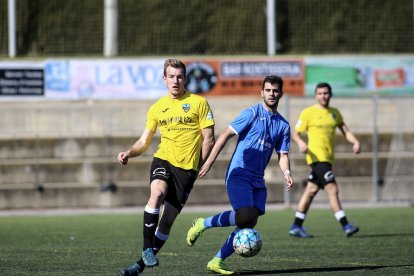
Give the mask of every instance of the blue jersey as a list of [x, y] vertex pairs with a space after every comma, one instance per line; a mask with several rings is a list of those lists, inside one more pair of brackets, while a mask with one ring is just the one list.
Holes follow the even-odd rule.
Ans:
[[242, 174], [248, 177], [263, 179], [265, 170], [269, 162], [274, 148], [277, 153], [288, 153], [290, 146], [290, 127], [288, 122], [278, 113], [272, 113], [265, 109], [263, 105], [260, 103], [244, 110], [231, 122], [229, 127], [239, 136], [236, 148], [231, 159], [226, 176], [226, 181], [233, 172], [238, 175]]

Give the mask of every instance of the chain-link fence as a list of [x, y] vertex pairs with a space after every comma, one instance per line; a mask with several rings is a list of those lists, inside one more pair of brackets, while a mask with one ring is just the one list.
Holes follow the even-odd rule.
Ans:
[[[213, 0], [209, 1], [197, 0], [190, 1], [184, 0], [173, 1], [161, 0], [118, 0], [118, 52], [120, 56], [183, 55], [213, 54], [218, 55], [267, 54], [266, 13], [266, 0]], [[413, 0], [349, 0], [345, 1], [329, 0], [276, 0], [276, 28], [277, 52], [286, 54], [389, 53], [410, 53], [414, 50]], [[16, 0], [17, 56], [25, 57], [52, 56], [102, 56], [104, 39], [104, 0], [90, 0], [86, 1], [70, 0]], [[8, 31], [7, 0], [0, 0], [0, 55], [7, 56], [8, 50]]]

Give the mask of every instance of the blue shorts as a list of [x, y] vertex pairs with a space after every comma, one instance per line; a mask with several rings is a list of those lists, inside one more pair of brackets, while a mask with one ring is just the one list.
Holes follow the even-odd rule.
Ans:
[[256, 207], [263, 215], [265, 212], [265, 207], [267, 196], [267, 189], [265, 185], [264, 179], [260, 179], [243, 175], [232, 173], [226, 180], [226, 186], [229, 199], [232, 206], [234, 210], [244, 207]]

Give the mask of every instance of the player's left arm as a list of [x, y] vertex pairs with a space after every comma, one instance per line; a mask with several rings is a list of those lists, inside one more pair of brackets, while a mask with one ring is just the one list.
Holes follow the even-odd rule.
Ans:
[[214, 125], [212, 125], [201, 130], [202, 137], [202, 141], [201, 154], [200, 159], [199, 166], [202, 166], [205, 162], [210, 154], [215, 142], [214, 133]]
[[361, 148], [359, 140], [357, 139], [353, 133], [352, 133], [344, 122], [343, 122], [339, 124], [338, 127], [349, 143], [353, 144], [353, 151], [355, 154], [359, 154], [361, 152]]
[[280, 169], [282, 170], [287, 186], [286, 190], [289, 191], [291, 190], [294, 183], [291, 175], [290, 166], [290, 162], [289, 157], [287, 152], [281, 152], [277, 154], [279, 155], [278, 156]]

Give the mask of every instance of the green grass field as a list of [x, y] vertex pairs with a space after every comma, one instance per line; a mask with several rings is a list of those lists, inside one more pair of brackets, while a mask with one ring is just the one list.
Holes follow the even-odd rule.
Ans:
[[[242, 275], [414, 275], [414, 208], [374, 208], [370, 209], [348, 209], [347, 214], [349, 219], [362, 230], [352, 238], [346, 238], [329, 210], [319, 209], [311, 210], [305, 225], [316, 238], [310, 239], [299, 239], [288, 236], [287, 231], [293, 219], [294, 210], [270, 211], [261, 218], [256, 228], [261, 234], [264, 243], [261, 252], [255, 257], [248, 259], [233, 255], [225, 262]], [[117, 275], [120, 268], [130, 265], [137, 256], [141, 245], [142, 222], [140, 214], [77, 215], [55, 216], [32, 216], [0, 217], [0, 275]], [[206, 231], [193, 247], [187, 247], [185, 240], [186, 232], [194, 217], [213, 214], [184, 212], [176, 221], [167, 243], [159, 254], [160, 267], [145, 270], [142, 275], [206, 275], [206, 264], [214, 256], [229, 232], [230, 228], [217, 228]]]

